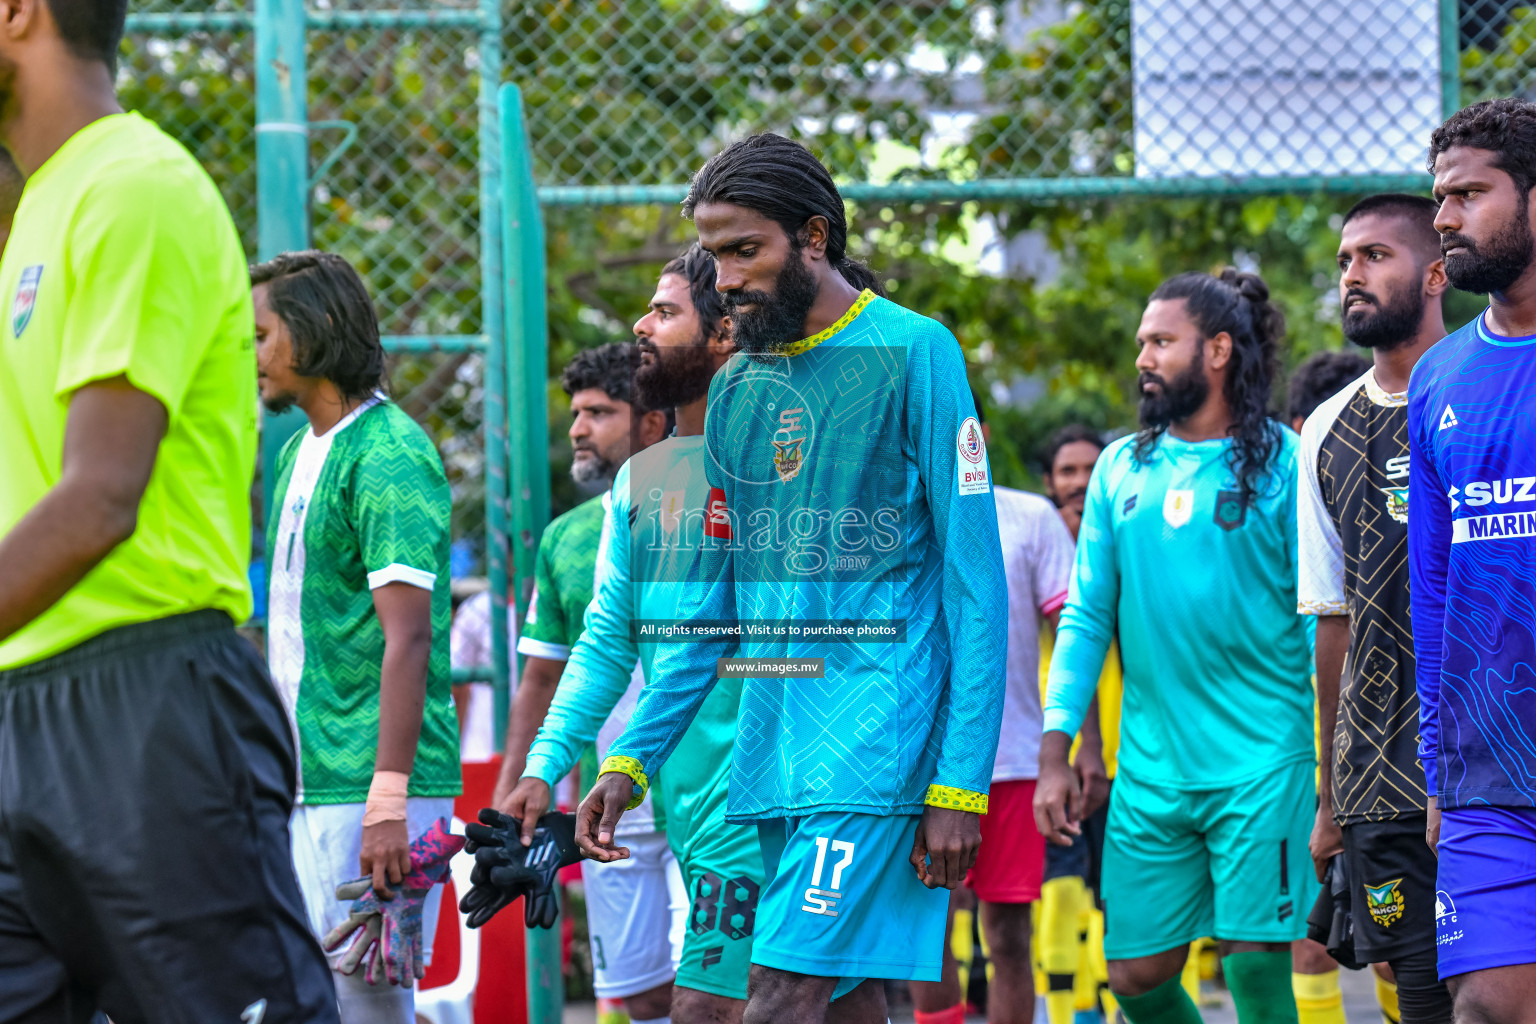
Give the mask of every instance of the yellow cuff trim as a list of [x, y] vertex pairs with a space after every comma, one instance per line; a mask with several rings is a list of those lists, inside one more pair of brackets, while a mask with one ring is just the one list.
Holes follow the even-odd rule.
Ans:
[[609, 756], [601, 763], [599, 775], [613, 772], [621, 773], [631, 777], [633, 784], [633, 796], [626, 809], [631, 810], [639, 806], [644, 801], [649, 785], [648, 778], [641, 764], [637, 759], [621, 756]]
[[785, 355], [790, 356], [801, 354], [817, 346], [850, 324], [876, 296], [866, 288], [847, 311], [834, 324], [813, 336], [793, 343], [783, 350]]
[[1299, 600], [1297, 608], [1298, 614], [1303, 615], [1323, 616], [1327, 617], [1349, 615], [1348, 605], [1343, 602], [1329, 601]]
[[988, 796], [978, 792], [952, 787], [933, 784], [928, 787], [924, 803], [928, 806], [940, 807], [983, 814], [988, 811]]

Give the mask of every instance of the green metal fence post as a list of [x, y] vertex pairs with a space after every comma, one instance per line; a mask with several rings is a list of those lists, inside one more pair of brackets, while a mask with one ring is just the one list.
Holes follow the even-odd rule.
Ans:
[[[532, 578], [538, 541], [549, 518], [548, 430], [546, 405], [547, 329], [545, 306], [545, 258], [541, 218], [532, 175], [532, 165], [520, 90], [510, 82], [502, 86], [500, 96], [504, 191], [505, 301], [510, 417], [510, 444], [513, 593], [519, 612], [524, 611], [526, 582]], [[559, 1024], [562, 1018], [563, 986], [560, 969], [560, 937], [555, 929], [530, 929], [525, 933], [529, 1024]]]
[[[307, 248], [309, 236], [306, 30], [303, 0], [255, 0], [255, 44], [258, 259], [266, 260], [284, 251]], [[283, 414], [266, 416], [262, 441], [263, 510], [270, 515], [278, 455], [284, 442], [305, 423], [304, 413], [295, 409]]]
[[1442, 116], [1447, 119], [1461, 108], [1460, 89], [1460, 23], [1459, 18], [1460, 0], [1439, 0], [1440, 22], [1439, 26], [1441, 66]]
[[507, 399], [507, 337], [504, 318], [502, 224], [501, 127], [498, 107], [501, 70], [501, 14], [498, 0], [480, 0], [480, 85], [478, 94], [480, 205], [481, 289], [483, 332], [489, 341], [483, 375], [486, 503], [486, 560], [491, 591], [491, 633], [493, 656], [493, 732], [497, 751], [502, 747], [508, 710], [510, 669], [514, 655], [508, 645], [508, 520], [507, 431], [509, 426]]

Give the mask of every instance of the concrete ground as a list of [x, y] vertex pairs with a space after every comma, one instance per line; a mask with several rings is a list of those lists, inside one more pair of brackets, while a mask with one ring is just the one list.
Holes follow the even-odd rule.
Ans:
[[[1348, 1024], [1379, 1024], [1381, 1018], [1374, 994], [1374, 983], [1370, 971], [1340, 971], [1340, 978]], [[563, 1020], [564, 1024], [596, 1024], [595, 1004], [588, 1002], [566, 1006]], [[1236, 1024], [1236, 1017], [1229, 998], [1224, 993], [1221, 1007], [1203, 1009], [1202, 1013], [1208, 1024]], [[909, 1011], [892, 1016], [894, 1024], [909, 1022], [913, 1019]]]

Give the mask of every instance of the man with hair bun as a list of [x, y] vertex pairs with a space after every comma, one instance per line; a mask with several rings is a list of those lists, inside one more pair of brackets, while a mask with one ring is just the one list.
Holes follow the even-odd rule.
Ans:
[[1420, 357], [1408, 385], [1409, 481], [1408, 557], [1419, 712], [1419, 754], [1427, 785], [1427, 840], [1437, 853], [1434, 909], [1438, 971], [1454, 998], [1456, 1020], [1509, 1024], [1536, 1019], [1536, 734], [1536, 573], [1536, 516], [1536, 427], [1530, 418], [1536, 399], [1536, 251], [1536, 104], [1514, 98], [1475, 103], [1452, 116], [1431, 135], [1428, 159], [1439, 207], [1434, 223], [1449, 284], [1461, 290], [1488, 294], [1489, 307]]
[[1094, 695], [1110, 641], [1119, 638], [1124, 671], [1123, 728], [1106, 830], [1101, 883], [1110, 987], [1131, 1024], [1199, 1024], [1200, 1013], [1179, 981], [1191, 940], [1214, 935], [1221, 943], [1225, 977], [1243, 1023], [1296, 1021], [1289, 944], [1300, 937], [1316, 886], [1304, 852], [1315, 809], [1311, 681], [1307, 632], [1296, 610], [1296, 436], [1270, 418], [1269, 404], [1285, 322], [1259, 276], [1227, 268], [1218, 276], [1189, 272], [1166, 281], [1152, 294], [1138, 330], [1142, 430], [1107, 447], [1089, 485], [1069, 597], [1063, 612], [1050, 668], [1035, 815], [1042, 834], [1063, 847], [1082, 831], [1083, 795], [1067, 754]]
[[[874, 275], [848, 257], [844, 204], [826, 169], [801, 144], [766, 133], [725, 148], [694, 177], [684, 208], [714, 261], [739, 353], [714, 377], [705, 429], [710, 515], [678, 615], [704, 630], [705, 639], [661, 645], [655, 675], [577, 816], [578, 843], [597, 860], [623, 858], [612, 837], [621, 813], [641, 800], [722, 672], [746, 671], [729, 785], [727, 819], [756, 824], [767, 877], [756, 915], [746, 1023], [885, 1020], [882, 978], [938, 981], [948, 897], [975, 862], [998, 738], [1007, 640], [993, 620], [1007, 600], [989, 467], [959, 344], [945, 327], [876, 295]], [[873, 643], [814, 638], [802, 631], [829, 625], [898, 626], [895, 637]], [[782, 659], [808, 667], [809, 677], [773, 676], [761, 659]]]

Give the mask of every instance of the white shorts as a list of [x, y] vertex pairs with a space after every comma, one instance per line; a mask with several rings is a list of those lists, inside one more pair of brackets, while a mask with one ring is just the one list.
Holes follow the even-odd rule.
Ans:
[[[336, 900], [335, 889], [340, 884], [360, 877], [361, 823], [365, 807], [364, 803], [325, 805], [298, 805], [290, 819], [291, 845], [294, 863], [309, 923], [317, 938], [321, 939], [333, 928], [347, 919], [350, 903]], [[426, 831], [440, 818], [452, 820], [453, 798], [411, 798], [407, 800], [407, 828], [412, 841]], [[423, 905], [423, 952], [426, 962], [430, 963], [443, 886], [434, 886]], [[326, 955], [334, 968], [351, 942]]]
[[688, 905], [685, 884], [664, 832], [650, 832], [618, 840], [631, 851], [628, 859], [609, 863], [582, 861], [582, 876], [594, 968], [594, 991], [599, 998], [616, 999], [637, 995], [674, 980], [680, 960]]

